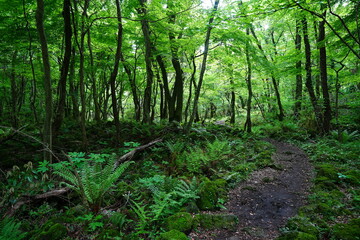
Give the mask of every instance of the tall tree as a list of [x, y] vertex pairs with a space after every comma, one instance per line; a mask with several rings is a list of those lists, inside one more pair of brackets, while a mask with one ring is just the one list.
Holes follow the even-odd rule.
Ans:
[[36, 20], [36, 24], [40, 42], [41, 48], [43, 65], [44, 73], [44, 79], [45, 105], [45, 118], [44, 123], [43, 138], [44, 144], [46, 144], [49, 151], [44, 151], [44, 160], [48, 160], [48, 161], [52, 162], [52, 156], [50, 152], [52, 149], [52, 121], [53, 111], [52, 100], [51, 77], [51, 72], [49, 56], [47, 41], [44, 26], [44, 0], [37, 0]]
[[203, 57], [200, 72], [199, 79], [195, 93], [193, 105], [192, 114], [190, 115], [190, 119], [187, 126], [187, 131], [189, 131], [192, 125], [196, 115], [198, 107], [198, 103], [205, 72], [206, 70], [206, 66], [209, 49], [210, 38], [211, 32], [213, 28], [213, 22], [215, 18], [215, 15], [217, 11], [219, 3], [220, 0], [215, 0], [214, 4], [209, 21], [207, 25], [207, 29], [205, 38], [205, 42], [204, 46]]
[[61, 68], [61, 72], [60, 77], [58, 84], [58, 88], [59, 98], [56, 107], [54, 120], [53, 127], [54, 136], [56, 137], [61, 126], [64, 117], [64, 113], [66, 96], [66, 86], [67, 78], [69, 70], [70, 63], [72, 50], [72, 38], [71, 15], [70, 11], [71, 7], [70, 0], [63, 0], [63, 9], [62, 13], [64, 20], [64, 34], [65, 50]]
[[149, 123], [151, 122], [151, 118], [150, 114], [151, 108], [152, 87], [154, 75], [152, 68], [152, 44], [150, 34], [150, 29], [149, 22], [146, 15], [147, 15], [147, 0], [139, 0], [140, 4], [140, 6], [137, 10], [138, 12], [141, 16], [141, 26], [143, 34], [145, 45], [145, 53], [146, 75], [146, 85], [144, 93], [143, 108], [143, 123]]
[[[302, 75], [301, 71], [302, 63], [301, 58], [299, 58], [295, 65], [296, 73], [296, 80], [295, 99], [294, 114], [295, 118], [299, 119], [299, 113], [301, 109], [302, 93], [302, 84], [303, 86], [302, 79]], [[296, 52], [297, 55], [301, 53], [301, 31], [300, 33], [301, 27], [301, 22], [298, 18], [296, 21], [295, 46]]]
[[318, 49], [319, 47], [319, 63], [320, 71], [321, 85], [324, 103], [324, 110], [322, 119], [323, 119], [322, 125], [322, 129], [324, 133], [328, 133], [330, 130], [331, 112], [330, 97], [328, 88], [327, 77], [327, 59], [325, 39], [325, 23], [326, 9], [323, 13], [323, 19], [319, 24]]
[[118, 72], [119, 64], [121, 57], [122, 39], [123, 29], [122, 25], [121, 6], [119, 0], [116, 0], [117, 17], [118, 23], [117, 45], [113, 69], [110, 76], [109, 83], [110, 81], [111, 92], [112, 104], [113, 114], [116, 131], [116, 137], [118, 141], [120, 137], [120, 129], [119, 112], [116, 94], [116, 79]]

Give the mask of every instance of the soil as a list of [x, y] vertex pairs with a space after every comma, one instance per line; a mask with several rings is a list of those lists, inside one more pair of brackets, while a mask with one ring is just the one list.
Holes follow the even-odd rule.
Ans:
[[305, 205], [308, 192], [314, 172], [307, 156], [302, 150], [290, 144], [270, 139], [266, 139], [276, 147], [276, 151], [272, 157], [274, 161], [274, 166], [261, 169], [253, 172], [246, 181], [242, 182], [234, 189], [229, 192], [229, 201], [225, 204], [226, 209], [219, 212], [225, 214], [233, 214], [239, 217], [239, 223], [236, 231], [222, 230], [207, 231], [203, 230], [194, 231], [190, 234], [190, 238], [196, 240], [257, 240], [264, 239], [268, 240], [277, 238], [280, 234], [279, 229], [285, 226], [288, 219], [296, 215], [298, 208]]

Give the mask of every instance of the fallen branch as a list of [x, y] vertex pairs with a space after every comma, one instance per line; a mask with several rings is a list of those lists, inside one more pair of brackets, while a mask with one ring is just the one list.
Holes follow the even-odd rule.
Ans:
[[116, 168], [122, 163], [126, 161], [128, 161], [132, 159], [136, 153], [140, 152], [162, 141], [164, 139], [157, 139], [149, 143], [138, 147], [122, 156], [114, 163], [114, 168]]
[[46, 199], [50, 197], [53, 197], [62, 195], [66, 193], [71, 189], [69, 188], [61, 188], [63, 189], [58, 189], [54, 190], [44, 193], [32, 196], [22, 196], [9, 210], [3, 215], [2, 219], [4, 219], [6, 217], [12, 217], [15, 213], [22, 205], [30, 203], [36, 200]]

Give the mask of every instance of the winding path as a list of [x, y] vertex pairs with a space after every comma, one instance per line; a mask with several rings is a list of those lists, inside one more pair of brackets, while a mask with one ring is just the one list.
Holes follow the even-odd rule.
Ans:
[[304, 152], [300, 149], [290, 144], [269, 139], [265, 140], [276, 146], [276, 152], [272, 157], [276, 167], [271, 168], [269, 167], [254, 171], [245, 182], [240, 183], [237, 187], [229, 192], [229, 200], [223, 213], [236, 215], [239, 219], [239, 224], [236, 231], [228, 231], [224, 230], [208, 231], [190, 235], [192, 239], [237, 240], [275, 239], [279, 234], [279, 228], [283, 227], [288, 219], [296, 214], [299, 207], [305, 204], [307, 193], [311, 185], [311, 180], [313, 176], [313, 168]]

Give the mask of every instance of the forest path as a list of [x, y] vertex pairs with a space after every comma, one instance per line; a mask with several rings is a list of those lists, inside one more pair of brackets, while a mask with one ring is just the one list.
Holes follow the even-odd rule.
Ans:
[[302, 150], [290, 144], [270, 139], [265, 140], [276, 146], [276, 152], [272, 155], [276, 169], [267, 167], [253, 172], [246, 181], [242, 182], [234, 189], [229, 192], [229, 200], [225, 206], [226, 210], [221, 211], [221, 213], [228, 214], [235, 214], [239, 219], [239, 223], [236, 231], [223, 230], [194, 232], [190, 234], [191, 239], [236, 240], [246, 240], [275, 239], [279, 234], [279, 229], [285, 225], [288, 219], [296, 214], [299, 207], [304, 206], [314, 172], [307, 156]]

